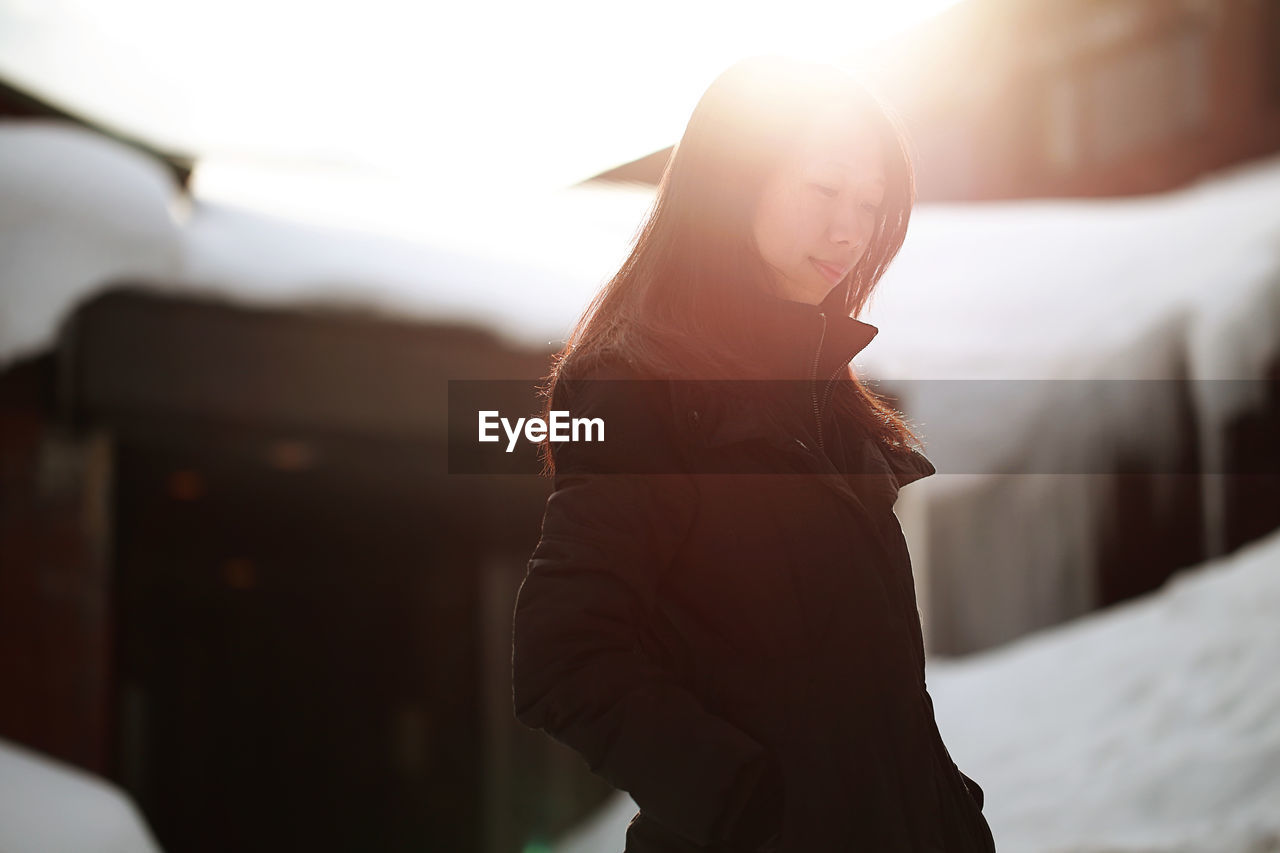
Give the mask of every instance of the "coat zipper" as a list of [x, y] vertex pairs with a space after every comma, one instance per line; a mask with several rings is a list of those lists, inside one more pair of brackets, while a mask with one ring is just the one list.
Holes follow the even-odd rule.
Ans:
[[826, 381], [821, 406], [819, 404], [817, 392], [817, 371], [819, 363], [827, 325], [825, 312], [819, 312], [819, 316], [822, 321], [822, 326], [812, 365], [810, 378], [811, 396], [816, 423], [818, 444], [820, 449], [825, 450], [825, 446], [822, 431], [822, 412], [825, 408], [829, 398], [833, 382], [842, 370], [843, 366], [837, 368]]

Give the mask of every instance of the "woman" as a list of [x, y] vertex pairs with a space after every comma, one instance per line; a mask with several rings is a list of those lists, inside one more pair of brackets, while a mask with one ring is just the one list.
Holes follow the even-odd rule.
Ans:
[[940, 739], [924, 678], [924, 654], [909, 557], [892, 505], [901, 486], [934, 472], [899, 414], [859, 382], [849, 363], [878, 331], [855, 318], [902, 243], [914, 198], [912, 170], [900, 126], [854, 80], [832, 66], [760, 56], [738, 63], [715, 80], [698, 104], [663, 176], [653, 209], [626, 262], [588, 308], [552, 369], [547, 407], [605, 422], [605, 442], [552, 442], [543, 447], [556, 483], [514, 612], [514, 705], [517, 718], [579, 751], [593, 771], [631, 795], [640, 808], [626, 832], [626, 853], [777, 850], [786, 853], [994, 850], [979, 786], [959, 771]]

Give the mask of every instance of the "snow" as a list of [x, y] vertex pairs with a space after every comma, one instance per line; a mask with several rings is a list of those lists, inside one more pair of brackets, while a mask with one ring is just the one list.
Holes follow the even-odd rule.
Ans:
[[[1000, 648], [958, 659], [931, 657], [927, 664], [928, 683], [943, 738], [956, 764], [984, 788], [984, 811], [1000, 853], [1262, 853], [1280, 850], [1280, 571], [1279, 531], [1229, 556], [1179, 573], [1157, 592], [1024, 637]], [[552, 847], [556, 853], [584, 853], [621, 849], [626, 827], [638, 806], [622, 791]]]
[[1280, 850], [1280, 587], [1280, 535], [1280, 530], [1224, 558], [1178, 573], [1157, 593], [1092, 613], [1063, 626], [1029, 635], [995, 650], [957, 660], [931, 659], [927, 677], [943, 736], [956, 763], [985, 788], [987, 816], [1001, 853], [1066, 851], [1171, 851], [1227, 853]]
[[0, 121], [0, 256], [3, 260], [3, 288], [0, 292], [0, 363], [47, 347], [61, 321], [79, 299], [113, 279], [127, 277], [171, 278], [178, 272], [181, 254], [180, 226], [176, 216], [177, 190], [170, 173], [158, 162], [132, 148], [82, 128], [59, 123]]
[[0, 851], [7, 853], [159, 853], [160, 849], [134, 805], [125, 793], [102, 779], [28, 750], [8, 741], [0, 740]]
[[[533, 294], [554, 292], [559, 283], [552, 273], [496, 255], [470, 255], [458, 250], [366, 233], [349, 232], [285, 220], [219, 203], [201, 202], [194, 206], [184, 240], [184, 259], [180, 280], [183, 289], [196, 290], [243, 305], [295, 307], [341, 306], [356, 311], [439, 322], [451, 321], [504, 330], [519, 343], [530, 345], [531, 329], [546, 329], [553, 321], [545, 304], [512, 302], [513, 291]], [[520, 320], [530, 325], [517, 331]]]
[[[883, 280], [865, 319], [886, 324], [863, 362], [875, 375], [891, 378], [1055, 378], [1104, 372], [1114, 378], [1148, 378], [1150, 373], [1112, 362], [1108, 355], [1137, 331], [1162, 324], [1169, 315], [1205, 316], [1204, 340], [1197, 346], [1194, 374], [1214, 378], [1254, 378], [1213, 331], [1228, 331], [1209, 319], [1224, 312], [1236, 319], [1247, 318], [1260, 291], [1276, 289], [1280, 241], [1280, 157], [1272, 157], [1205, 178], [1181, 190], [1158, 195], [1104, 200], [1039, 200], [976, 204], [922, 205], [914, 216], [903, 250]], [[1260, 318], [1248, 337], [1256, 345], [1276, 341], [1274, 318]]]
[[[6, 262], [0, 297], [0, 365], [52, 345], [60, 322], [81, 301], [115, 280], [175, 294], [199, 295], [244, 305], [282, 307], [335, 307], [431, 321], [478, 324], [491, 328], [514, 344], [544, 348], [562, 341], [594, 291], [618, 263], [651, 195], [637, 190], [574, 189], [534, 198], [511, 195], [489, 215], [460, 211], [455, 216], [432, 207], [427, 188], [409, 184], [399, 191], [355, 192], [344, 179], [328, 187], [363, 204], [374, 198], [387, 209], [337, 217], [338, 225], [317, 217], [286, 217], [220, 200], [181, 196], [166, 168], [143, 154], [83, 128], [57, 121], [0, 120], [0, 250]], [[439, 228], [415, 227], [414, 217]]]

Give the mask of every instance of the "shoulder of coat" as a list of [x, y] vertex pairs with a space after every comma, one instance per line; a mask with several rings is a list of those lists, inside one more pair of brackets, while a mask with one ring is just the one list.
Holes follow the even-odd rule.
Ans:
[[599, 408], [622, 415], [639, 416], [643, 411], [645, 420], [670, 412], [670, 381], [653, 375], [622, 355], [613, 351], [567, 362], [558, 379], [560, 393], [557, 397], [568, 401], [570, 406]]

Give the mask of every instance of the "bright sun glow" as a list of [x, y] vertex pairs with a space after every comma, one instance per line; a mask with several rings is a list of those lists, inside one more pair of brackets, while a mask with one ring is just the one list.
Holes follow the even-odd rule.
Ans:
[[0, 73], [159, 141], [213, 157], [351, 162], [396, 172], [424, 172], [445, 180], [499, 180], [558, 187], [669, 144], [678, 136], [697, 97], [717, 72], [741, 56], [766, 50], [834, 61], [855, 60], [858, 49], [952, 4], [954, 0], [851, 2], [658, 2], [626, 6], [594, 2], [426, 4], [389, 0], [338, 3], [294, 0], [114, 0], [0, 0]]
[[672, 144], [679, 137], [697, 99], [716, 74], [742, 56], [771, 51], [856, 66], [862, 49], [950, 6], [957, 0], [752, 3], [660, 0], [627, 6], [594, 2], [436, 4], [383, 0], [337, 3], [320, 0], [0, 0], [0, 74], [55, 101], [171, 149], [200, 157], [193, 188], [198, 195], [330, 223], [384, 230], [389, 219], [429, 230], [480, 221], [505, 201], [493, 192], [534, 198]]

